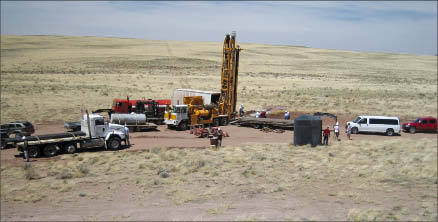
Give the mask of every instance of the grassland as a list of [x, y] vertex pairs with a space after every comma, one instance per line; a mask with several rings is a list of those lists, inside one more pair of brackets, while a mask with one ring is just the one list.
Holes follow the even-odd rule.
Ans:
[[[1, 196], [3, 203], [36, 203], [50, 207], [65, 209], [68, 204], [86, 199], [95, 209], [97, 205], [93, 201], [116, 201], [120, 209], [127, 200], [122, 195], [129, 196], [129, 202], [142, 209], [150, 207], [166, 208], [170, 211], [176, 207], [190, 205], [187, 210], [198, 209], [194, 212], [185, 214], [184, 219], [202, 215], [204, 219], [228, 220], [251, 219], [263, 219], [260, 214], [265, 213], [265, 219], [286, 220], [425, 220], [437, 220], [437, 147], [436, 140], [423, 139], [418, 141], [401, 139], [390, 141], [351, 141], [313, 148], [307, 146], [297, 147], [286, 145], [259, 145], [239, 147], [225, 147], [219, 150], [209, 149], [175, 149], [157, 148], [135, 152], [114, 152], [80, 153], [29, 165], [2, 163]], [[254, 200], [261, 201], [258, 214], [248, 210], [239, 200]], [[317, 203], [321, 210], [312, 211], [302, 218], [296, 217], [299, 211]], [[144, 210], [138, 215], [130, 215], [129, 220], [145, 219]], [[279, 208], [272, 218], [268, 211], [273, 204]], [[60, 214], [51, 213], [74, 219], [72, 212], [68, 211]], [[161, 220], [173, 220], [170, 214], [157, 218]], [[109, 215], [105, 214], [95, 220], [110, 220]], [[301, 200], [306, 199], [291, 208], [291, 201]], [[271, 197], [267, 203], [263, 202], [263, 195]], [[120, 210], [118, 214], [124, 214], [129, 211]], [[170, 206], [165, 205], [166, 200], [170, 201]], [[168, 175], [159, 174], [165, 171]], [[82, 216], [88, 216], [86, 211]], [[148, 196], [155, 195], [155, 199]], [[215, 204], [209, 205], [212, 200]]]
[[[216, 42], [185, 42], [111, 38], [56, 36], [23, 36], [1, 35], [1, 122], [26, 119], [35, 122], [45, 122], [69, 120], [78, 120], [81, 109], [109, 108], [113, 98], [124, 98], [128, 95], [133, 98], [170, 98], [174, 88], [191, 88], [218, 91], [219, 87], [222, 50], [221, 39]], [[371, 53], [329, 50], [290, 46], [282, 46], [240, 43], [243, 50], [241, 54], [238, 102], [245, 105], [247, 110], [273, 105], [287, 106], [289, 110], [308, 112], [324, 111], [340, 114], [367, 114], [405, 116], [412, 117], [416, 116], [437, 115], [437, 57], [405, 54]]]

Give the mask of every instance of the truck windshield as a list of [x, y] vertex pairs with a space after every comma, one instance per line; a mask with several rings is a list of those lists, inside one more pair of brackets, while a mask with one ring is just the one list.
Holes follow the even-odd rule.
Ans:
[[422, 118], [419, 118], [415, 120], [414, 123], [419, 123], [421, 119]]
[[185, 113], [186, 111], [186, 107], [175, 107], [177, 106], [173, 107], [173, 109], [172, 109], [174, 113]]
[[358, 123], [359, 122], [361, 118], [359, 117], [358, 117], [352, 122], [354, 123]]

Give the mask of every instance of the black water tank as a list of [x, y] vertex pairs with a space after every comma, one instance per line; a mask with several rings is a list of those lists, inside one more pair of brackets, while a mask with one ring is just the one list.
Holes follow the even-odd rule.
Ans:
[[322, 120], [319, 116], [307, 115], [302, 115], [294, 119], [294, 145], [302, 145], [311, 144], [312, 147], [319, 145], [321, 145], [322, 137]]

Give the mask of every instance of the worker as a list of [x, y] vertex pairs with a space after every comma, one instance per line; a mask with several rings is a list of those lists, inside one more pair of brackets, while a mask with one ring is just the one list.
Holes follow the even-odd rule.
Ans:
[[217, 140], [216, 147], [216, 148], [221, 147], [222, 138], [223, 134], [223, 130], [222, 132], [221, 128], [218, 128], [216, 131]]
[[284, 116], [285, 120], [289, 120], [290, 119], [290, 115], [289, 111], [286, 111]]
[[124, 128], [125, 132], [125, 138], [124, 142], [125, 140], [125, 145], [128, 146], [130, 146], [129, 135], [129, 129], [126, 125], [126, 123]]
[[241, 118], [244, 114], [244, 109], [243, 104], [241, 104], [239, 110], [239, 114]]
[[328, 141], [330, 134], [330, 130], [328, 124], [326, 128], [323, 132], [324, 139], [324, 143], [322, 144], [327, 145], [328, 145]]
[[351, 140], [350, 136], [351, 134], [351, 130], [352, 128], [349, 122], [347, 125], [347, 136], [349, 140]]
[[337, 141], [339, 141], [339, 122], [336, 122], [336, 123], [333, 128], [334, 128], [334, 130], [335, 136]]
[[262, 111], [260, 115], [260, 118], [266, 118], [266, 112], [264, 111]]
[[30, 161], [29, 157], [29, 153], [28, 142], [26, 139], [26, 136], [23, 136], [22, 138], [24, 141], [23, 150], [25, 161], [28, 162]]
[[255, 116], [256, 118], [260, 118], [260, 113], [261, 112], [257, 111]]

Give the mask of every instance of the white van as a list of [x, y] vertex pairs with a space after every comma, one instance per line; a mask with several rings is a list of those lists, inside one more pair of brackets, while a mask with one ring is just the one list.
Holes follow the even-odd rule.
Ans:
[[351, 133], [354, 134], [361, 132], [384, 133], [389, 136], [393, 136], [395, 133], [400, 134], [400, 121], [398, 117], [375, 116], [358, 116], [354, 121], [346, 122], [351, 124]]

